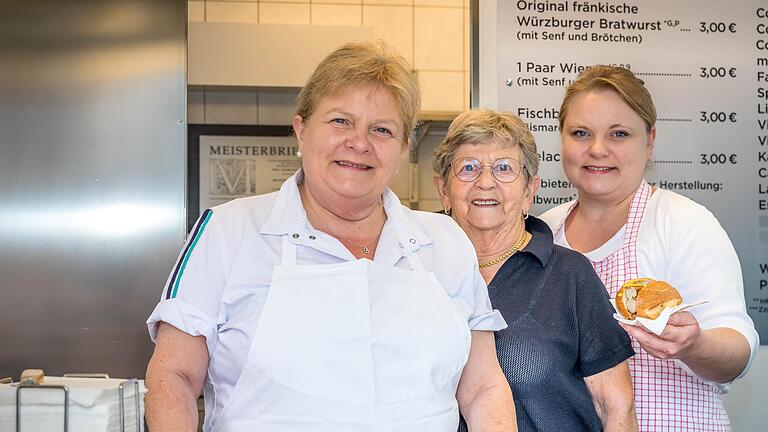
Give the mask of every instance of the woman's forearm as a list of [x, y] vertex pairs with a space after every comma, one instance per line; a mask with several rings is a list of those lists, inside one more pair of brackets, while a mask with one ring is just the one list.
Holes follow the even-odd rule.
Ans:
[[638, 431], [638, 426], [634, 404], [631, 404], [620, 409], [607, 410], [601, 417], [604, 429], [605, 432], [621, 432]]
[[704, 379], [715, 382], [728, 382], [738, 377], [747, 365], [750, 355], [750, 347], [745, 337], [735, 330], [727, 328], [716, 328], [707, 330], [702, 330], [698, 339], [690, 351], [681, 359], [691, 370]]
[[470, 432], [505, 432], [517, 430], [516, 416], [512, 394], [505, 379], [502, 385], [494, 386], [486, 388], [480, 391], [474, 399], [469, 403], [464, 411], [464, 415], [468, 428]]
[[638, 431], [632, 384], [629, 371], [628, 363], [625, 361], [615, 366], [584, 379], [592, 397], [596, 411], [602, 422], [604, 430], [608, 432], [615, 432]]
[[208, 365], [208, 352], [205, 337], [189, 335], [167, 323], [161, 322], [158, 326], [155, 350], [148, 365], [145, 384], [148, 390], [146, 398], [146, 416], [151, 432], [180, 431], [197, 432], [198, 417], [197, 399], [202, 389]]
[[153, 432], [176, 431], [197, 431], [198, 420], [197, 401], [197, 392], [193, 391], [188, 381], [172, 371], [152, 368], [151, 362], [147, 372], [146, 383], [148, 390], [146, 397], [146, 415], [149, 428]]
[[461, 377], [457, 392], [457, 400], [470, 432], [506, 432], [517, 431], [517, 426], [515, 408], [511, 390], [497, 359], [493, 332], [487, 331], [472, 331], [472, 338], [470, 355]]

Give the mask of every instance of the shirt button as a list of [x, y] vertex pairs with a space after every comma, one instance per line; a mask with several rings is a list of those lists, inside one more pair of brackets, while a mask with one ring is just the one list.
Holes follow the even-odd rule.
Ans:
[[309, 239], [311, 240], [315, 240], [316, 238], [317, 237], [313, 235], [309, 235]]
[[300, 237], [300, 235], [295, 233], [295, 234], [292, 235], [293, 238], [296, 239]]
[[398, 245], [400, 248], [404, 248], [404, 245], [402, 243], [398, 243]]
[[410, 238], [410, 240], [409, 240], [411, 244], [416, 244], [416, 240], [414, 238]]

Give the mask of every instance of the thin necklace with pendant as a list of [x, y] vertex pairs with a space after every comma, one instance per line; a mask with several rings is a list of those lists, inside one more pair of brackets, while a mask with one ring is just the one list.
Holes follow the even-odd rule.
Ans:
[[478, 264], [480, 268], [484, 268], [492, 266], [497, 264], [503, 261], [516, 253], [523, 245], [527, 240], [530, 235], [527, 231], [524, 230], [517, 242], [508, 250], [504, 253], [495, 259], [488, 262]]
[[367, 245], [360, 244], [345, 238], [339, 237], [338, 236], [339, 239], [344, 240], [356, 246], [360, 247], [365, 255], [369, 255], [371, 251]]
[[[371, 254], [371, 250], [368, 245], [360, 244], [345, 238], [336, 235], [330, 234], [330, 230], [325, 233], [327, 233], [333, 237], [337, 238], [339, 240], [343, 240], [356, 246], [361, 248], [364, 254], [369, 255]], [[309, 220], [310, 212], [315, 213], [314, 209], [305, 206], [305, 210], [307, 214]], [[305, 195], [304, 189], [300, 188], [300, 192], [303, 200]], [[383, 207], [383, 201], [379, 201], [379, 206]], [[383, 213], [385, 218], [386, 220], [386, 213]]]

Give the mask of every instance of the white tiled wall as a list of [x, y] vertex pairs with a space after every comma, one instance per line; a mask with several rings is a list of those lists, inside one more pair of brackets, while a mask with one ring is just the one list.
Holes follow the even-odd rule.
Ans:
[[[459, 112], [469, 106], [468, 82], [469, 60], [468, 0], [240, 0], [188, 0], [188, 21], [193, 22], [234, 22], [257, 23], [366, 26], [372, 29], [374, 37], [387, 40], [415, 67], [422, 85], [423, 107], [424, 112]], [[188, 117], [190, 123], [245, 124], [289, 124], [292, 116], [297, 89], [213, 89], [198, 88], [189, 90]]]
[[259, 13], [258, 3], [249, 2], [219, 1], [214, 2], [205, 2], [204, 8], [205, 20], [212, 22], [258, 22], [259, 18]]
[[214, 90], [210, 89], [205, 91], [204, 98], [204, 119], [206, 123], [225, 124], [258, 124], [258, 93], [256, 90], [220, 89]]
[[363, 7], [363, 25], [371, 28], [375, 38], [386, 40], [396, 49], [401, 53], [406, 60], [413, 65], [414, 29], [414, 8], [410, 6], [365, 5]]
[[288, 24], [303, 25], [310, 24], [310, 4], [286, 3], [271, 3], [263, 2], [258, 4], [259, 12], [258, 22], [265, 24]]
[[414, 27], [417, 31], [414, 40], [414, 67], [420, 71], [449, 71], [462, 72], [464, 60], [463, 52], [464, 46], [463, 41], [464, 35], [463, 30], [463, 8], [431, 7], [414, 7]]
[[310, 5], [311, 15], [311, 24], [316, 25], [333, 25], [360, 26], [363, 21], [363, 5], [358, 3], [350, 5], [346, 4], [326, 4], [314, 2]]
[[442, 111], [461, 112], [467, 104], [464, 98], [464, 73], [460, 71], [456, 72], [452, 71], [436, 71], [427, 70], [418, 72], [421, 83], [422, 95], [422, 109], [426, 112]]

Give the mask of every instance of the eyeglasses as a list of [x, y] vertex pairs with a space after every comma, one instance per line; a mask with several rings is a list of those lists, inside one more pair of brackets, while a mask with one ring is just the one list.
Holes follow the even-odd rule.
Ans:
[[491, 163], [483, 163], [474, 158], [464, 158], [451, 163], [454, 173], [458, 179], [464, 182], [473, 182], [480, 176], [485, 166], [490, 166], [492, 174], [495, 179], [503, 183], [513, 182], [519, 176], [523, 169], [522, 163], [516, 159], [508, 158], [497, 159]]

